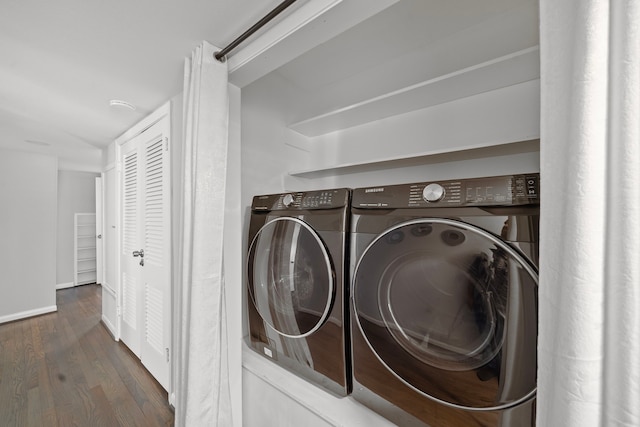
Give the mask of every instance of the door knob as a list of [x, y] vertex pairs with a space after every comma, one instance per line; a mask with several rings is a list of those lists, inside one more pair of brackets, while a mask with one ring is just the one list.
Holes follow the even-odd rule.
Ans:
[[133, 256], [135, 257], [139, 257], [143, 258], [144, 256], [144, 251], [145, 250], [141, 249], [138, 251], [133, 251]]

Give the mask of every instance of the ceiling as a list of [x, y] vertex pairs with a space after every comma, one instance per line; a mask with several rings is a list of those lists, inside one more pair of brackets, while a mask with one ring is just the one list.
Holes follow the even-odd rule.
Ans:
[[[223, 48], [283, 0], [57, 0], [3, 0], [0, 27], [0, 147], [58, 155], [60, 169], [99, 172], [102, 168], [102, 150], [130, 127], [182, 91], [184, 60], [203, 39]], [[289, 118], [293, 129], [309, 137], [335, 129], [334, 123], [354, 125], [358, 122], [343, 116], [342, 111], [369, 120], [381, 119], [380, 107], [389, 101], [388, 93], [401, 100], [393, 103], [416, 108], [495, 88], [496, 71], [516, 77], [499, 81], [501, 85], [537, 77], [528, 71], [513, 71], [510, 58], [516, 52], [525, 53], [538, 43], [537, 0], [325, 0], [300, 0], [238, 49], [229, 61], [231, 83], [244, 87], [269, 72], [289, 84], [293, 108]], [[108, 106], [111, 99], [121, 99], [135, 105], [137, 110]], [[392, 107], [386, 114], [399, 114], [403, 110]], [[267, 43], [275, 41], [270, 47], [253, 46]], [[409, 94], [404, 88], [420, 88]], [[407, 95], [419, 100], [407, 103]]]
[[[182, 91], [184, 60], [203, 39], [223, 48], [276, 6], [281, 0], [109, 0], [64, 0], [52, 1], [30, 0], [3, 0], [0, 24], [0, 148], [37, 152], [59, 156], [60, 169], [101, 171], [101, 152], [110, 142], [162, 104]], [[108, 106], [111, 99], [124, 100], [136, 106], [136, 110]]]

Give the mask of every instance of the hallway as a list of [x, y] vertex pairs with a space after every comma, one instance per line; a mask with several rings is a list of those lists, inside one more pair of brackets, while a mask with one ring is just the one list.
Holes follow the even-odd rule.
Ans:
[[173, 425], [174, 415], [167, 401], [167, 393], [147, 372], [136, 357], [120, 342], [116, 342], [101, 323], [101, 289], [99, 285], [86, 285], [56, 291], [57, 312], [0, 325], [0, 418], [6, 426], [169, 426]]

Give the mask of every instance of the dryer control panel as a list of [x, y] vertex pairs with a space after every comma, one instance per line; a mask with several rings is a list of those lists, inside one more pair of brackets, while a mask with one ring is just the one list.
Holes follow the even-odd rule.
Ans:
[[350, 190], [342, 187], [341, 189], [319, 190], [304, 192], [292, 192], [277, 194], [254, 196], [251, 210], [255, 211], [305, 210], [331, 209], [349, 206]]
[[371, 209], [445, 207], [496, 206], [505, 206], [539, 204], [540, 177], [538, 173], [531, 174], [498, 176], [459, 180], [452, 180], [363, 188], [353, 190], [352, 206], [356, 208], [367, 208]]

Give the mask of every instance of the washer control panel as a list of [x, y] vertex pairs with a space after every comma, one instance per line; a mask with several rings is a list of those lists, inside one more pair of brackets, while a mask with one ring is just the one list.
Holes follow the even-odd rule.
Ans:
[[295, 198], [293, 194], [289, 193], [284, 195], [283, 194], [281, 201], [284, 206], [287, 207], [291, 206], [295, 201]]
[[353, 193], [352, 206], [356, 208], [409, 208], [432, 207], [485, 206], [502, 206], [539, 204], [539, 196], [540, 178], [538, 173], [530, 174], [501, 176], [458, 180], [451, 180], [355, 189]]
[[424, 200], [429, 203], [437, 202], [443, 199], [445, 195], [445, 190], [443, 186], [437, 183], [431, 183], [426, 186], [423, 190], [422, 195]]
[[350, 199], [350, 190], [345, 188], [340, 189], [322, 190], [303, 192], [294, 192], [257, 196], [253, 197], [252, 210], [259, 211], [292, 210], [305, 210], [330, 209], [347, 206]]

